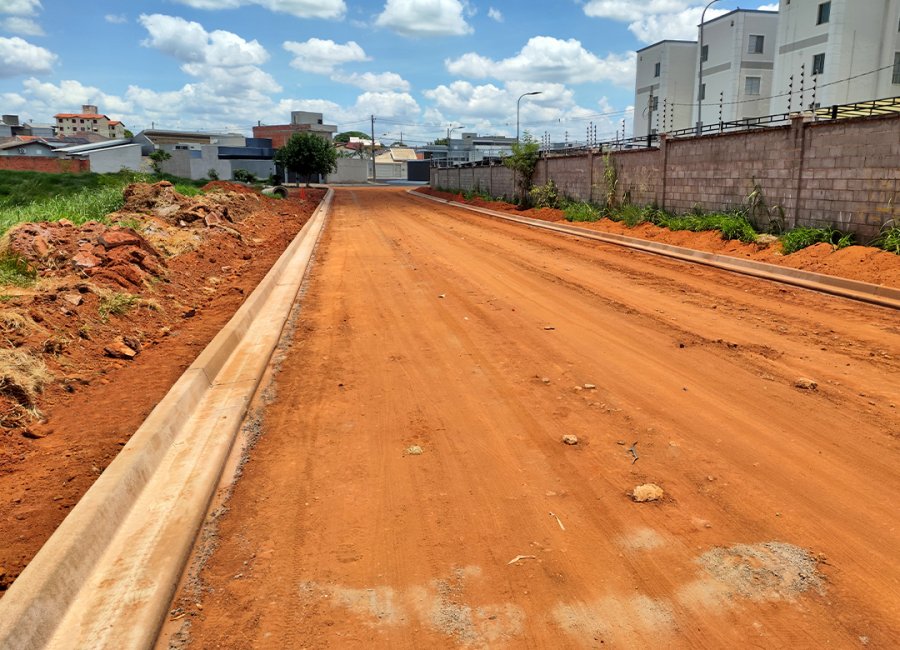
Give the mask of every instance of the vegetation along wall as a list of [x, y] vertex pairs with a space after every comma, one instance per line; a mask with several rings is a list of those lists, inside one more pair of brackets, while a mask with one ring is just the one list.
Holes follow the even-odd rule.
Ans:
[[[756, 222], [771, 219], [785, 229], [800, 225], [837, 228], [865, 240], [875, 236], [883, 224], [900, 217], [900, 115], [830, 122], [804, 122], [803, 118], [795, 118], [789, 127], [663, 141], [658, 149], [627, 150], [610, 154], [609, 158], [596, 152], [565, 156], [552, 155], [540, 161], [533, 181], [537, 186], [552, 179], [563, 194], [572, 199], [603, 203], [608, 187], [608, 165], [615, 169], [617, 200], [642, 205], [654, 204], [673, 212], [686, 212], [698, 207], [706, 211], [727, 210], [748, 206], [751, 194], [761, 198], [768, 210], [757, 209]], [[502, 166], [468, 168], [432, 169], [431, 186], [454, 190], [482, 190], [495, 196], [513, 197], [513, 173]]]

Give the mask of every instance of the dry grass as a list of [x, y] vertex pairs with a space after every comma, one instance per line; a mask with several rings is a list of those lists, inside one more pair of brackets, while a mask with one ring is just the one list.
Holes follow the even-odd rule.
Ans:
[[52, 376], [41, 359], [36, 357], [27, 351], [19, 349], [1, 349], [0, 354], [0, 394], [8, 396], [14, 399], [22, 405], [33, 406], [37, 396], [42, 390], [44, 385], [52, 380]]
[[20, 334], [26, 332], [31, 329], [32, 322], [26, 317], [20, 313], [13, 310], [0, 310], [0, 331], [4, 334]]

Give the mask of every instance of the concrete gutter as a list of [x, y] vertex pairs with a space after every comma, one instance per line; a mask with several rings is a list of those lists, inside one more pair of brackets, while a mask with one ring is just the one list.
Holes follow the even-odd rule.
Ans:
[[409, 194], [416, 197], [458, 207], [497, 218], [538, 228], [554, 231], [672, 258], [705, 265], [724, 270], [783, 283], [894, 309], [900, 309], [900, 289], [858, 281], [750, 260], [712, 253], [610, 233], [603, 233], [574, 226], [513, 215], [426, 195], [410, 189]]
[[124, 649], [152, 648], [240, 425], [281, 334], [309, 266], [311, 256], [325, 224], [333, 196], [330, 190], [316, 212], [242, 306], [166, 395], [0, 600], [0, 648], [27, 650], [40, 648], [69, 649]]

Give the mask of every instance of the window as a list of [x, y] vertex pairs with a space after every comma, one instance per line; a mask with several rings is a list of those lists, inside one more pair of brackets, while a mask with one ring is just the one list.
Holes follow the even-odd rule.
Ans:
[[812, 75], [816, 75], [824, 73], [825, 57], [825, 53], [814, 55], [813, 60], [812, 71]]
[[749, 42], [748, 53], [755, 54], [762, 54], [764, 51], [764, 35], [750, 35]]
[[893, 68], [892, 81], [893, 84], [900, 84], [900, 52], [895, 53]]
[[706, 84], [702, 84], [700, 87], [700, 101], [705, 100], [706, 96]]
[[831, 2], [830, 1], [819, 4], [818, 8], [817, 21], [817, 25], [821, 24], [828, 23], [830, 18], [830, 10]]
[[747, 76], [745, 80], [745, 95], [760, 95], [761, 83], [761, 77], [751, 77]]
[[649, 107], [651, 111], [656, 111], [658, 110], [659, 98], [658, 96], [652, 96], [651, 99], [650, 103], [650, 107]]
[[661, 62], [656, 62], [654, 68], [654, 77], [658, 77], [660, 76], [661, 68]]
[[709, 46], [708, 45], [704, 45], [701, 50], [701, 62], [706, 62], [708, 59], [709, 50]]

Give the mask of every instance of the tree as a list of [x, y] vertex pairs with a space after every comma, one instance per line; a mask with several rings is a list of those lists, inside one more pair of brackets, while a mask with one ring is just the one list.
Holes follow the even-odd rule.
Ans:
[[287, 143], [276, 153], [275, 160], [285, 168], [307, 178], [307, 186], [309, 186], [309, 176], [313, 174], [329, 174], [337, 169], [337, 153], [333, 143], [309, 132], [295, 133]]
[[134, 136], [133, 132], [128, 129], [125, 129], [124, 132], [124, 137], [127, 138], [133, 138]]
[[446, 146], [449, 144], [449, 140], [446, 138], [439, 138], [434, 140], [433, 145], [439, 146], [441, 145]]
[[527, 208], [530, 201], [529, 191], [532, 185], [533, 176], [540, 158], [540, 144], [526, 131], [521, 143], [517, 142], [512, 145], [512, 154], [502, 159], [504, 166], [513, 170], [516, 174], [516, 185], [520, 207]]
[[155, 174], [159, 175], [162, 174], [162, 163], [172, 158], [169, 152], [159, 149], [161, 150], [156, 150], [149, 155], [151, 162], [151, 166]]
[[360, 131], [348, 131], [334, 135], [334, 143], [348, 143], [352, 137], [360, 138], [363, 139], [368, 140], [372, 137], [370, 135]]

